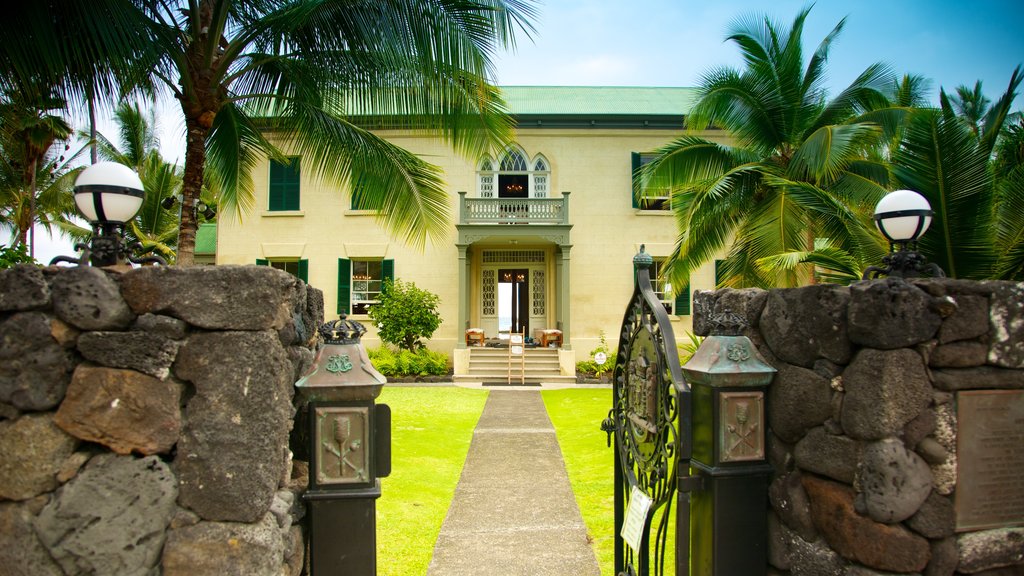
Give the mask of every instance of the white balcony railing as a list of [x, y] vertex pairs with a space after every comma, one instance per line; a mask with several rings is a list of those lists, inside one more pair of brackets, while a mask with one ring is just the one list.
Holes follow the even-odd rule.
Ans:
[[460, 223], [465, 224], [568, 224], [568, 192], [563, 192], [563, 198], [466, 198], [466, 192], [459, 192], [460, 200]]

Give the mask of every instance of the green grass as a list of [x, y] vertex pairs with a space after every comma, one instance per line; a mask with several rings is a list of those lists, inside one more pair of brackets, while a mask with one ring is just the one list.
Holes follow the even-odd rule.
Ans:
[[[599, 429], [612, 404], [611, 388], [597, 389], [569, 389], [543, 391], [542, 395], [550, 418], [555, 428], [572, 487], [601, 569], [602, 576], [612, 576], [614, 572], [614, 509], [613, 448], [607, 447], [607, 435]], [[674, 554], [675, 524], [670, 521], [667, 538], [668, 546], [665, 575], [674, 574]], [[653, 515], [651, 539], [655, 538], [657, 523], [666, 510], [663, 506]], [[675, 507], [670, 511], [674, 519]], [[651, 551], [652, 557], [654, 553], [652, 542]]]
[[612, 576], [614, 571], [614, 540], [613, 449], [607, 446], [606, 434], [600, 430], [600, 425], [611, 407], [611, 390], [607, 388], [595, 389], [571, 389], [542, 391], [542, 395], [550, 418], [555, 428], [572, 487], [601, 569], [602, 576]]
[[482, 412], [487, 396], [487, 391], [447, 387], [386, 387], [377, 401], [390, 405], [392, 412], [392, 474], [382, 480], [382, 496], [377, 502], [377, 562], [379, 576], [422, 576], [426, 573], [437, 537], [453, 496], [472, 439], [473, 431]]

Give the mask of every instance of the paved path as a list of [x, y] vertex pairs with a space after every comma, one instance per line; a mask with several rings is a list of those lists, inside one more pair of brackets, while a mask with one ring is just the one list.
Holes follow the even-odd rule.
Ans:
[[596, 576], [600, 571], [566, 474], [562, 455], [539, 391], [492, 390], [477, 426], [455, 495], [439, 535], [427, 576]]

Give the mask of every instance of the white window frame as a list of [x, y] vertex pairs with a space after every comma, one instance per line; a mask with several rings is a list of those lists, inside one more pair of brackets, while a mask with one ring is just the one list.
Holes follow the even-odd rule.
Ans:
[[[351, 259], [350, 286], [350, 306], [353, 315], [367, 315], [369, 306], [379, 303], [379, 295], [383, 287], [383, 259]], [[378, 275], [376, 279], [373, 278], [368, 267], [370, 263], [376, 263]], [[372, 282], [377, 282], [378, 290], [370, 290]], [[361, 271], [357, 277], [357, 269], [360, 265], [367, 268]], [[363, 294], [365, 298], [357, 298], [357, 294]], [[377, 295], [377, 298], [369, 298], [370, 295]], [[362, 289], [356, 287], [361, 283]]]

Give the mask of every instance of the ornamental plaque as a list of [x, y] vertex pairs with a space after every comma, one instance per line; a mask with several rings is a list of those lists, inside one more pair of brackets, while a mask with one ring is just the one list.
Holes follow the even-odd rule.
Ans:
[[956, 531], [965, 531], [1019, 525], [1024, 525], [1024, 439], [1024, 390], [980, 390], [976, 391], [962, 391], [957, 394], [958, 435], [957, 440], [957, 484], [955, 500]]
[[315, 408], [316, 426], [315, 430], [316, 468], [316, 480], [318, 485], [367, 483], [370, 478], [369, 471], [369, 407], [365, 406], [355, 407], [319, 407]]
[[723, 392], [720, 396], [720, 462], [729, 462], [763, 460], [765, 456], [764, 445], [764, 412], [763, 391], [754, 392]]

